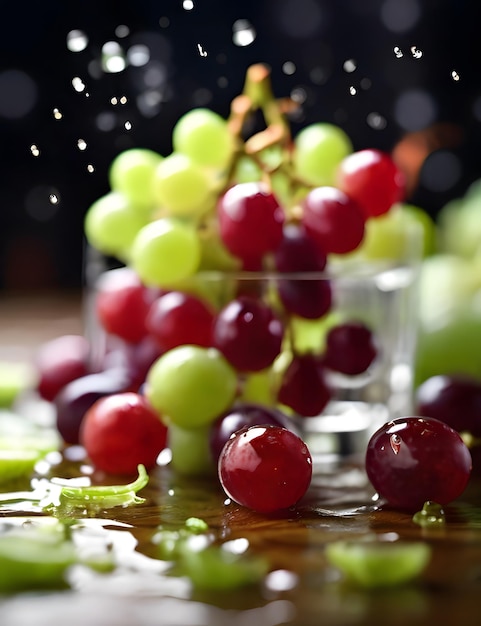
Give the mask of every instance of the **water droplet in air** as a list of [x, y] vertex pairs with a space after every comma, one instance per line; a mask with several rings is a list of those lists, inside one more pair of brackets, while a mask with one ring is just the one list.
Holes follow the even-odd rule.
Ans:
[[184, 10], [189, 11], [193, 9], [194, 8], [194, 4], [193, 0], [184, 0], [183, 2], [183, 6]]
[[77, 144], [79, 150], [83, 151], [87, 148], [87, 144], [82, 138], [78, 139]]
[[421, 58], [423, 56], [423, 52], [415, 46], [411, 46], [411, 52], [413, 57], [417, 59]]
[[58, 108], [54, 108], [53, 111], [53, 115], [56, 120], [58, 120], [62, 119], [63, 116], [61, 112]]
[[31, 152], [33, 156], [37, 157], [40, 155], [40, 151], [37, 145], [33, 144], [30, 147]]
[[126, 66], [126, 62], [122, 48], [116, 41], [108, 41], [102, 47], [102, 67], [105, 73], [118, 73], [123, 71]]
[[112, 97], [110, 101], [113, 106], [114, 104], [114, 106], [118, 104], [118, 100], [116, 96]]
[[93, 173], [95, 170], [94, 166], [92, 164], [88, 164], [87, 167], [87, 169], [89, 173]]
[[72, 80], [72, 85], [75, 90], [76, 91], [80, 93], [81, 92], [85, 90], [85, 85], [81, 78], [79, 77], [74, 77]]
[[124, 126], [126, 130], [130, 130], [132, 129], [132, 125], [130, 121], [126, 121], [124, 125]]
[[349, 88], [349, 92], [352, 96], [356, 95], [357, 91], [357, 90], [354, 86], [350, 86]]
[[122, 96], [119, 101], [121, 105], [123, 105], [127, 103], [127, 101], [128, 101], [126, 96]]
[[207, 56], [207, 51], [206, 51], [202, 48], [201, 44], [198, 43], [197, 45], [200, 56], [205, 57]]
[[51, 204], [58, 204], [59, 200], [59, 198], [57, 194], [53, 193], [52, 192], [49, 196], [49, 200]]
[[401, 58], [403, 57], [403, 53], [401, 49], [397, 46], [395, 46], [393, 50], [396, 57], [397, 58]]
[[454, 81], [459, 81], [460, 79], [460, 77], [458, 73], [454, 70], [451, 72], [451, 76]]
[[126, 25], [120, 25], [116, 27], [115, 31], [115, 35], [120, 38], [124, 38], [128, 36], [130, 34], [130, 30], [128, 26]]
[[150, 58], [150, 50], [146, 45], [142, 44], [137, 44], [132, 46], [131, 46], [127, 52], [127, 57], [129, 64], [136, 67], [140, 67], [145, 65], [149, 62]]
[[283, 64], [282, 69], [282, 70], [285, 74], [290, 75], [294, 74], [296, 70], [296, 66], [293, 62], [289, 61], [288, 61]]
[[228, 79], [224, 76], [222, 76], [218, 78], [217, 83], [219, 87], [224, 88], [228, 86]]
[[291, 92], [290, 96], [293, 101], [299, 104], [301, 104], [305, 102], [307, 98], [307, 94], [305, 89], [301, 87], [294, 88]]
[[354, 72], [357, 68], [357, 62], [353, 59], [349, 59], [344, 62], [343, 67], [344, 71], [348, 73], [350, 73]]
[[170, 25], [170, 21], [168, 17], [164, 16], [162, 16], [159, 20], [159, 26], [162, 28], [166, 28]]
[[383, 116], [376, 112], [372, 112], [368, 114], [366, 121], [368, 125], [372, 128], [376, 130], [381, 130], [387, 127], [387, 121]]
[[67, 35], [66, 41], [68, 50], [75, 52], [80, 52], [86, 49], [88, 42], [88, 38], [84, 31], [78, 30], [71, 30]]
[[367, 78], [363, 78], [360, 82], [360, 85], [362, 89], [367, 90], [371, 88], [372, 84], [372, 83], [371, 79]]
[[255, 40], [256, 36], [256, 32], [249, 20], [241, 19], [234, 22], [232, 30], [233, 30], [233, 35], [232, 39], [234, 44], [240, 47], [244, 47], [250, 45]]

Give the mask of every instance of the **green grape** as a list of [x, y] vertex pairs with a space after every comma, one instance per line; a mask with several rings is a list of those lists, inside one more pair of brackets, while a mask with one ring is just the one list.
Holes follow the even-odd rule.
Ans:
[[36, 374], [35, 369], [28, 364], [19, 362], [0, 361], [0, 407], [10, 407], [18, 396], [24, 391], [34, 387], [36, 380]]
[[109, 180], [112, 190], [120, 192], [133, 204], [140, 207], [151, 208], [154, 203], [153, 190], [153, 181], [156, 168], [162, 160], [162, 156], [155, 152], [147, 149], [129, 149], [119, 154], [112, 162], [109, 171]]
[[326, 123], [315, 123], [306, 127], [297, 134], [294, 141], [295, 147], [293, 156], [295, 172], [302, 180], [313, 185], [335, 185], [337, 167], [344, 158], [354, 150], [352, 144], [346, 133], [339, 127]]
[[240, 156], [236, 164], [235, 170], [234, 179], [236, 183], [253, 182], [260, 181], [262, 177], [262, 173], [260, 168], [250, 157], [244, 156]]
[[211, 422], [231, 405], [236, 393], [237, 385], [237, 376], [235, 371], [219, 351], [213, 348], [202, 348], [197, 346], [183, 345], [168, 351], [159, 358], [150, 369], [147, 378], [146, 395], [152, 405], [167, 423], [172, 423], [183, 428], [198, 428]]
[[168, 431], [169, 435], [168, 444], [172, 454], [172, 459], [171, 464], [173, 468], [177, 473], [188, 476], [211, 475], [215, 470], [209, 446], [209, 440], [210, 424], [188, 429], [180, 427], [174, 423], [170, 423]]
[[0, 450], [0, 485], [19, 478], [29, 476], [33, 470], [35, 464], [41, 456], [36, 450], [27, 450], [23, 449], [17, 450], [13, 449], [5, 450]]
[[204, 167], [212, 167], [218, 169], [223, 169], [227, 168], [234, 151], [234, 140], [229, 130], [227, 122], [219, 115], [208, 109], [196, 108], [183, 115], [175, 125], [172, 138], [174, 151], [187, 155], [196, 163]]
[[274, 406], [276, 401], [273, 386], [273, 374], [271, 368], [269, 368], [258, 372], [250, 373], [245, 377], [242, 385], [241, 394], [241, 400], [244, 402], [250, 402], [270, 406]]
[[110, 192], [94, 202], [87, 211], [84, 222], [84, 227], [86, 238], [91, 245], [102, 253], [120, 258], [127, 257], [132, 244], [138, 233], [147, 222], [147, 218], [134, 209], [126, 197], [118, 192]]
[[423, 209], [415, 205], [407, 204], [402, 204], [401, 207], [402, 211], [408, 214], [415, 219], [419, 221], [423, 230], [423, 257], [426, 257], [436, 252], [437, 242], [436, 224], [429, 214]]
[[464, 198], [453, 200], [444, 206], [440, 211], [437, 218], [439, 233], [440, 246], [443, 251], [465, 257], [469, 259], [478, 254], [481, 250], [481, 216], [480, 203], [481, 193], [476, 193], [473, 188]]
[[[333, 311], [319, 319], [311, 320], [295, 316], [292, 316], [290, 321], [291, 325], [291, 334], [287, 336], [287, 340], [292, 342], [292, 346], [296, 352], [300, 354], [310, 352], [319, 354], [325, 349], [325, 339], [328, 332], [331, 328], [341, 323], [342, 317], [339, 312]], [[290, 347], [286, 344], [286, 348]]]
[[197, 271], [200, 261], [201, 251], [198, 237], [194, 227], [179, 220], [167, 218], [161, 218], [146, 225], [138, 233], [133, 243], [131, 253], [131, 261], [133, 268], [145, 284], [167, 287], [192, 275]]
[[207, 172], [197, 165], [188, 156], [178, 153], [173, 153], [162, 161], [156, 169], [154, 181], [154, 191], [157, 202], [173, 216], [197, 217], [208, 211], [211, 207], [213, 202], [212, 191], [212, 182]]
[[431, 557], [431, 548], [427, 543], [402, 541], [396, 542], [384, 542], [378, 541], [352, 542], [339, 540], [326, 545], [326, 557], [331, 564], [340, 569], [349, 581], [367, 588], [388, 587], [404, 584], [419, 576], [427, 566]]

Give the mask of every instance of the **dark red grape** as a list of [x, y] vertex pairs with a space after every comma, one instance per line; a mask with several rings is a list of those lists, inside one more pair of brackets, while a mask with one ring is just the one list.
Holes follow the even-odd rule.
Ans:
[[305, 494], [310, 484], [312, 476], [312, 458], [306, 445], [294, 432], [281, 427], [264, 425], [266, 426], [255, 426], [237, 431], [226, 443], [219, 458], [218, 470], [220, 481], [227, 495], [238, 504], [263, 513], [271, 513], [294, 506]]
[[322, 358], [312, 354], [300, 354], [293, 356], [292, 360], [283, 374], [277, 397], [279, 402], [295, 411], [299, 416], [308, 417], [318, 416], [324, 409], [331, 397], [331, 392], [325, 379]]
[[365, 372], [373, 362], [377, 355], [377, 349], [372, 331], [366, 325], [361, 322], [351, 321], [336, 326], [330, 329], [326, 337], [326, 349], [324, 357], [324, 362], [327, 367], [335, 371], [349, 375], [356, 375]]
[[353, 199], [339, 189], [325, 186], [316, 188], [309, 192], [303, 203], [303, 213], [302, 222], [307, 233], [325, 253], [345, 254], [356, 249], [363, 239], [365, 230], [365, 218], [361, 209]]
[[98, 469], [113, 474], [135, 474], [138, 465], [142, 464], [148, 469], [154, 467], [159, 453], [165, 448], [167, 439], [167, 429], [145, 398], [135, 393], [127, 392], [107, 396], [96, 401], [85, 413], [80, 432], [80, 439], [92, 464]]
[[206, 347], [210, 346], [212, 341], [212, 326], [214, 318], [214, 311], [202, 300], [192, 295], [175, 290], [160, 297], [153, 302], [146, 319], [146, 326], [148, 330], [155, 338], [160, 346], [166, 351], [178, 346], [188, 344]]
[[217, 418], [211, 427], [209, 441], [212, 458], [217, 461], [224, 446], [233, 433], [243, 428], [258, 425], [274, 425], [292, 429], [289, 418], [279, 410], [272, 407], [268, 407], [258, 404], [242, 403], [232, 408]]
[[37, 391], [42, 398], [48, 401], [52, 401], [62, 388], [70, 382], [88, 374], [90, 369], [89, 363], [90, 345], [85, 337], [78, 335], [64, 335], [49, 341], [41, 345], [35, 356], [34, 364], [38, 378], [37, 385]]
[[148, 336], [136, 344], [132, 344], [119, 340], [107, 353], [104, 357], [102, 371], [110, 370], [123, 369], [127, 372], [131, 380], [131, 388], [134, 390], [142, 385], [145, 381], [148, 372], [153, 363], [165, 352], [159, 346], [153, 337]]
[[281, 241], [284, 218], [284, 212], [273, 194], [261, 183], [252, 182], [238, 184], [230, 188], [220, 199], [218, 205], [218, 214], [220, 233], [223, 242], [230, 252], [250, 265], [261, 259], [266, 253], [274, 251]]
[[105, 273], [99, 283], [95, 304], [95, 309], [98, 320], [106, 332], [117, 336], [131, 343], [136, 343], [143, 339], [148, 333], [145, 323], [146, 317], [153, 301], [158, 295], [158, 291], [147, 287], [143, 285], [136, 273], [130, 268], [126, 267], [109, 271]]
[[477, 437], [481, 437], [481, 381], [464, 375], [439, 375], [430, 378], [425, 381], [417, 388], [415, 401], [416, 405], [416, 411], [419, 415], [436, 418], [444, 422], [459, 432], [468, 432]]
[[373, 149], [365, 149], [351, 154], [344, 158], [339, 167], [338, 178], [338, 186], [358, 204], [366, 217], [378, 216], [387, 212], [392, 205], [403, 200], [405, 192], [405, 176], [399, 169], [389, 154]]
[[244, 296], [231, 301], [218, 313], [213, 326], [213, 345], [222, 352], [228, 361], [239, 371], [258, 371], [266, 368], [271, 365], [280, 352], [284, 333], [283, 325], [268, 306], [257, 300], [249, 297]]
[[276, 250], [274, 257], [275, 268], [278, 272], [285, 273], [321, 272], [325, 269], [327, 260], [326, 254], [314, 241], [306, 232], [302, 225], [293, 223], [289, 223], [284, 226], [282, 240]]
[[405, 417], [393, 420], [381, 427], [370, 439], [366, 454], [366, 472], [373, 486], [392, 506], [413, 511], [421, 509], [425, 501], [432, 501], [442, 505], [447, 504], [461, 495], [467, 484], [471, 474], [472, 462], [470, 452], [456, 431], [443, 422], [430, 417]]
[[124, 392], [131, 390], [132, 380], [127, 370], [123, 368], [117, 368], [94, 374], [90, 374], [77, 379], [66, 385], [54, 399], [54, 405], [56, 416], [56, 423], [58, 431], [65, 443], [72, 444], [78, 444], [80, 427], [85, 414], [95, 401], [111, 394]]

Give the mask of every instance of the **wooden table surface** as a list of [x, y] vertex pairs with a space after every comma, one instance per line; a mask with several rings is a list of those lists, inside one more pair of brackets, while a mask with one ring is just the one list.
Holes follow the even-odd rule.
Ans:
[[[113, 509], [99, 518], [107, 531], [120, 536], [119, 567], [113, 574], [94, 575], [79, 570], [67, 591], [26, 593], [0, 597], [0, 626], [52, 626], [59, 624], [73, 626], [235, 626], [315, 625], [356, 626], [372, 624], [422, 626], [459, 625], [481, 625], [481, 474], [478, 467], [466, 491], [459, 500], [446, 507], [446, 523], [443, 529], [427, 530], [414, 523], [410, 514], [373, 506], [371, 489], [361, 468], [347, 465], [332, 475], [317, 474], [308, 493], [296, 509], [281, 515], [268, 517], [249, 511], [232, 503], [228, 504], [216, 480], [187, 479], [174, 475], [168, 467], [159, 467], [152, 473], [148, 487], [141, 492], [147, 501], [129, 509]], [[247, 538], [253, 552], [263, 554], [276, 574], [263, 584], [227, 592], [202, 592], [192, 588], [188, 580], [166, 575], [161, 561], [156, 561], [152, 538], [159, 524], [181, 525], [190, 515], [203, 518], [220, 539]], [[374, 534], [384, 540], [422, 540], [432, 545], [432, 559], [421, 578], [412, 584], [385, 590], [364, 590], [344, 582], [325, 559], [326, 543], [340, 538], [358, 540]], [[9, 357], [20, 360], [32, 354], [38, 342], [66, 333], [82, 332], [80, 294], [7, 297], [0, 301], [0, 360]], [[11, 521], [32, 514], [27, 510], [3, 506], [0, 510], [0, 518]], [[60, 475], [66, 465], [62, 463], [54, 470]]]

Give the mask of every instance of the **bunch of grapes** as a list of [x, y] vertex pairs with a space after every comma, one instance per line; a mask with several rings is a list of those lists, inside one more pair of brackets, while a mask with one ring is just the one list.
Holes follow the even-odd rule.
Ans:
[[[83, 367], [63, 369], [54, 394], [52, 382], [48, 391], [56, 406], [58, 430], [67, 443], [83, 443], [96, 466], [110, 472], [134, 471], [138, 463], [153, 466], [157, 453], [168, 444], [175, 470], [198, 475], [219, 467], [220, 482], [235, 501], [265, 512], [294, 505], [308, 488], [313, 462], [290, 417], [307, 418], [321, 414], [332, 398], [330, 372], [353, 378], [366, 373], [378, 359], [378, 340], [364, 320], [346, 318], [337, 310], [331, 268], [344, 259], [379, 259], [386, 243], [375, 234], [381, 223], [395, 224], [393, 241], [410, 235], [413, 224], [408, 217], [399, 219], [404, 190], [404, 176], [388, 154], [370, 149], [354, 152], [349, 138], [340, 128], [326, 123], [311, 124], [292, 138], [288, 121], [294, 102], [274, 99], [266, 66], [258, 65], [249, 68], [243, 93], [233, 100], [228, 120], [207, 109], [194, 109], [179, 119], [172, 133], [173, 152], [166, 157], [146, 149], [130, 149], [118, 155], [110, 168], [111, 191], [88, 208], [84, 225], [89, 245], [124, 265], [107, 273], [97, 287], [95, 314], [107, 340], [101, 360]], [[296, 323], [300, 320], [320, 320], [326, 328], [322, 342], [307, 351], [296, 346]], [[245, 136], [259, 112], [264, 116], [265, 128]], [[163, 428], [154, 428], [152, 412], [156, 413]], [[114, 394], [122, 397], [118, 402], [101, 402]], [[135, 420], [120, 416], [135, 410]]]

